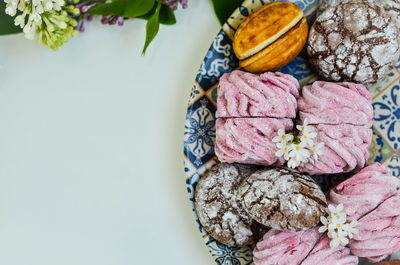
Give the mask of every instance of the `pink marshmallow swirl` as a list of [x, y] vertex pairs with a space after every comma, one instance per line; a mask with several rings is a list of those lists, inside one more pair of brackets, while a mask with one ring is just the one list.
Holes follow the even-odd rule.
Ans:
[[361, 84], [349, 83], [336, 83], [321, 81], [316, 81], [311, 86], [307, 86], [302, 89], [302, 94], [298, 101], [298, 106], [300, 113], [300, 120], [303, 121], [308, 118], [310, 124], [340, 124], [344, 123], [356, 125], [365, 125], [372, 126], [373, 120], [373, 108], [371, 103], [372, 98], [366, 87]]
[[216, 115], [219, 118], [259, 117], [290, 118], [295, 118], [297, 110], [297, 99], [299, 96], [300, 85], [296, 79], [290, 75], [279, 73], [266, 72], [266, 73], [259, 75], [244, 72], [239, 70], [236, 70], [228, 74], [225, 74], [221, 77], [218, 88], [217, 110]]
[[377, 262], [382, 260], [387, 256], [400, 250], [400, 194], [398, 194], [386, 200], [370, 213], [358, 220], [358, 224], [356, 228], [359, 230], [358, 234], [355, 234], [353, 240], [351, 240], [349, 246], [353, 254], [354, 254], [360, 257], [367, 257], [372, 262]]
[[347, 221], [357, 220], [366, 215], [387, 199], [399, 193], [400, 185], [400, 180], [392, 175], [391, 170], [386, 166], [376, 163], [365, 168], [350, 178], [339, 184], [330, 190], [329, 195], [331, 204], [337, 205], [341, 203], [344, 205], [344, 210], [347, 215]]
[[319, 264], [328, 265], [358, 265], [358, 257], [350, 254], [350, 249], [342, 246], [335, 248], [331, 248], [329, 244], [331, 239], [325, 236], [313, 249], [307, 257], [300, 265], [321, 265]]
[[369, 126], [356, 126], [349, 124], [329, 125], [322, 124], [318, 125], [313, 125], [314, 129], [317, 133], [317, 137], [314, 141], [315, 144], [324, 143], [323, 154], [316, 160], [311, 157], [307, 163], [301, 163], [299, 167], [298, 166], [299, 171], [311, 174], [331, 174], [344, 173], [361, 170], [367, 163], [369, 156], [369, 148], [372, 137], [372, 131]]
[[292, 130], [293, 126], [292, 120], [288, 119], [262, 118], [228, 118], [230, 119], [218, 118], [216, 124], [216, 134], [215, 153], [221, 162], [231, 163], [238, 162], [236, 163], [263, 165], [282, 165], [284, 162], [283, 158], [278, 158], [275, 154], [277, 150], [276, 144], [271, 140], [278, 135], [278, 130], [282, 129], [287, 133]]
[[261, 241], [257, 243], [253, 253], [254, 265], [297, 265], [301, 263], [319, 240], [320, 235], [317, 229], [311, 229], [299, 232], [283, 232], [272, 229], [266, 233]]

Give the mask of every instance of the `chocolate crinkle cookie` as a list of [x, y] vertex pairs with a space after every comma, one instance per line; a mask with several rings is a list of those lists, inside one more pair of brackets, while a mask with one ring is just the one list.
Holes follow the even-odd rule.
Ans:
[[[390, 15], [394, 23], [399, 27], [400, 27], [400, 0], [362, 0], [381, 7], [388, 15]], [[320, 14], [327, 9], [327, 8], [336, 6], [341, 3], [346, 3], [351, 2], [357, 0], [319, 0], [318, 14]]]
[[229, 246], [239, 247], [249, 245], [255, 243], [263, 234], [266, 230], [265, 227], [252, 220], [248, 214], [242, 208], [238, 194], [238, 188], [243, 180], [260, 167], [248, 165], [219, 163], [215, 166], [203, 177], [200, 180], [196, 187], [195, 194], [195, 206], [200, 222], [208, 233], [219, 242]]
[[311, 63], [319, 75], [323, 78], [330, 81], [348, 81], [365, 84], [372, 84], [383, 79], [390, 71], [399, 57], [400, 53], [399, 45], [400, 41], [397, 27], [390, 16], [381, 8], [366, 1], [352, 1], [350, 2], [344, 2], [332, 7], [327, 8], [316, 20], [310, 31], [307, 47], [307, 50]]
[[242, 184], [239, 189], [243, 207], [248, 214], [258, 222], [274, 229], [285, 231], [302, 231], [313, 227], [319, 223], [320, 217], [324, 214], [327, 204], [325, 195], [317, 184], [307, 175], [285, 168], [271, 168], [257, 171], [249, 176]]

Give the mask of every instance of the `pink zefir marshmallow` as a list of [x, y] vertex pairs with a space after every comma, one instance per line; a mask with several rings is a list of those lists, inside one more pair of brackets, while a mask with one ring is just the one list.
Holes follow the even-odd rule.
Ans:
[[282, 129], [287, 133], [291, 131], [293, 127], [293, 122], [289, 119], [261, 118], [228, 118], [230, 119], [219, 118], [216, 122], [216, 134], [215, 153], [221, 162], [231, 163], [238, 162], [236, 163], [263, 165], [282, 165], [284, 162], [283, 158], [278, 158], [275, 154], [277, 150], [276, 144], [271, 140], [278, 135], [278, 130]]
[[319, 264], [328, 265], [358, 265], [358, 257], [350, 254], [350, 249], [346, 247], [340, 246], [336, 248], [330, 248], [330, 239], [326, 235], [313, 249], [307, 257], [300, 265], [321, 265]]
[[258, 242], [253, 252], [254, 265], [298, 265], [304, 260], [318, 241], [320, 237], [319, 231], [315, 228], [300, 232], [283, 232], [272, 229], [265, 234], [262, 240]]
[[372, 262], [377, 262], [382, 260], [389, 255], [400, 250], [400, 194], [396, 194], [395, 196], [389, 198], [382, 203], [374, 210], [365, 216], [359, 219], [356, 227], [358, 230], [358, 234], [355, 234], [353, 239], [350, 241], [349, 246], [353, 254], [354, 254], [360, 257], [365, 257]]
[[387, 199], [399, 193], [400, 185], [400, 180], [392, 175], [391, 170], [386, 166], [376, 163], [365, 168], [350, 178], [337, 185], [337, 186], [331, 189], [329, 193], [330, 204], [338, 205], [342, 203], [344, 206], [344, 212], [346, 213], [348, 221], [357, 220], [370, 212]]
[[331, 174], [346, 173], [361, 170], [367, 163], [369, 156], [369, 148], [372, 137], [372, 131], [369, 126], [356, 126], [349, 124], [330, 125], [324, 124], [318, 125], [311, 125], [317, 134], [317, 138], [313, 139], [315, 145], [320, 143], [324, 143], [322, 155], [315, 159], [312, 156], [307, 163], [301, 163], [297, 170], [311, 174]]
[[259, 117], [290, 118], [295, 118], [297, 110], [297, 99], [299, 95], [300, 86], [297, 80], [292, 76], [287, 74], [267, 72], [260, 75], [245, 72], [238, 70], [223, 75], [220, 79], [218, 88], [217, 109], [216, 116], [219, 118]]
[[373, 120], [373, 114], [372, 99], [371, 95], [364, 85], [352, 83], [335, 83], [322, 81], [318, 81], [309, 86], [305, 86], [302, 90], [302, 94], [298, 101], [300, 120], [303, 121], [308, 118], [310, 124], [340, 124], [347, 123], [347, 124], [372, 126]]

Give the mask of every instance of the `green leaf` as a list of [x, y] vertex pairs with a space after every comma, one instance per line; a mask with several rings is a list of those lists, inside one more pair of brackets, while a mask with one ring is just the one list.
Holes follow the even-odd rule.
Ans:
[[172, 9], [168, 6], [163, 4], [161, 7], [160, 14], [159, 19], [160, 17], [160, 23], [166, 25], [172, 25], [176, 24], [176, 20], [174, 10]]
[[243, 0], [211, 0], [214, 8], [215, 13], [221, 25], [223, 25], [234, 11], [237, 8], [242, 4]]
[[0, 0], [0, 35], [4, 35], [18, 33], [22, 32], [22, 30], [21, 28], [14, 25], [14, 18], [6, 14], [5, 11], [6, 5], [4, 1], [2, 0]]
[[141, 16], [149, 12], [154, 6], [155, 0], [114, 0], [110, 3], [104, 3], [97, 6], [89, 10], [87, 13], [95, 15], [109, 15], [120, 16], [130, 18]]
[[158, 0], [158, 4], [156, 9], [154, 13], [147, 22], [146, 27], [146, 38], [144, 48], [142, 52], [142, 55], [144, 55], [149, 45], [155, 37], [159, 31], [160, 19], [161, 0]]
[[[160, 23], [166, 25], [172, 25], [176, 24], [176, 20], [174, 11], [168, 6], [164, 4], [162, 4], [160, 11], [160, 17], [159, 15], [160, 21]], [[137, 17], [136, 18], [147, 20], [148, 20], [152, 17], [155, 12], [158, 5], [156, 2], [152, 10], [145, 14], [145, 15]]]

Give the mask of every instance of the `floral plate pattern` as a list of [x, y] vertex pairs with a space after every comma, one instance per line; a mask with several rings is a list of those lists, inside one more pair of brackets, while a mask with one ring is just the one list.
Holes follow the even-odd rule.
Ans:
[[[219, 243], [204, 230], [199, 221], [194, 206], [194, 190], [200, 176], [218, 162], [214, 152], [215, 130], [216, 95], [219, 78], [224, 74], [238, 68], [238, 61], [234, 54], [232, 47], [232, 38], [237, 28], [244, 19], [260, 7], [274, 1], [266, 0], [246, 0], [231, 16], [223, 26], [208, 51], [196, 77], [189, 100], [186, 118], [184, 136], [184, 168], [187, 188], [195, 216], [200, 232], [217, 264], [222, 265], [242, 265], [253, 264], [252, 247], [236, 248], [229, 247]], [[371, 156], [368, 163], [379, 162], [390, 167], [396, 177], [400, 175], [400, 61], [396, 68], [392, 70], [385, 80], [368, 88], [373, 96], [374, 119], [372, 143], [370, 147]], [[318, 79], [312, 71], [303, 52], [288, 65], [278, 71], [293, 75], [304, 85]], [[313, 20], [318, 4], [318, 0], [290, 0], [301, 8], [309, 21]], [[329, 177], [319, 176], [316, 180], [324, 190], [340, 181], [339, 177]]]

